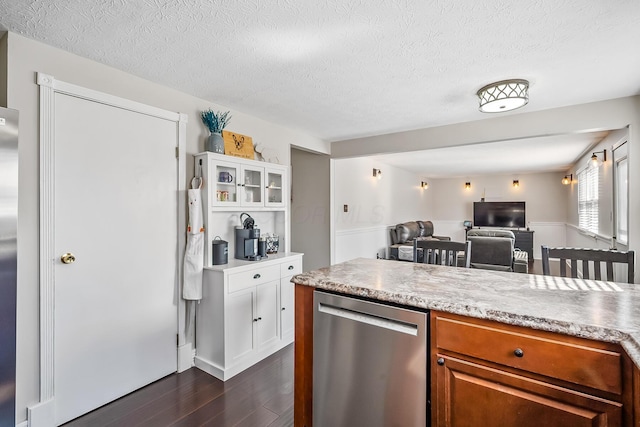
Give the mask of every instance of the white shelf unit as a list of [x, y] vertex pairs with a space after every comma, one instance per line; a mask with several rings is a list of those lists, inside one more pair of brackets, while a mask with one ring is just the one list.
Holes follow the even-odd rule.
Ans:
[[[202, 192], [205, 229], [205, 267], [203, 285], [203, 298], [196, 310], [196, 349], [195, 366], [224, 381], [294, 341], [294, 286], [290, 281], [292, 276], [302, 272], [302, 254], [290, 252], [290, 209], [288, 201], [289, 167], [206, 152], [195, 155], [195, 175], [205, 178]], [[240, 216], [244, 211], [252, 216], [262, 235], [279, 235], [279, 251], [259, 261], [235, 260], [235, 228], [241, 225]], [[228, 264], [212, 266], [212, 241], [217, 236], [228, 242]]]
[[288, 200], [289, 167], [282, 165], [245, 159], [213, 153], [207, 152], [195, 155], [195, 176], [201, 173], [204, 178], [203, 190], [202, 194], [205, 226], [205, 267], [212, 266], [211, 246], [214, 238], [218, 236], [229, 243], [229, 261], [233, 258], [235, 247], [234, 227], [241, 225], [240, 216], [244, 211], [254, 218], [261, 234], [278, 235], [279, 241], [279, 251], [290, 252], [290, 210]]

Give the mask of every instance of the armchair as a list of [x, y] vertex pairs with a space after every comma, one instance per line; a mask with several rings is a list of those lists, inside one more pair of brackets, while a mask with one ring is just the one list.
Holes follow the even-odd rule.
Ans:
[[515, 243], [515, 237], [512, 231], [506, 230], [473, 229], [468, 231], [467, 235], [467, 239], [472, 242], [471, 259], [471, 268], [477, 268], [504, 271], [511, 271], [524, 273], [528, 273], [528, 253], [514, 247]]
[[413, 243], [414, 239], [427, 240], [451, 240], [450, 237], [433, 235], [434, 229], [432, 221], [411, 221], [398, 224], [389, 230], [390, 236], [389, 259], [413, 261]]

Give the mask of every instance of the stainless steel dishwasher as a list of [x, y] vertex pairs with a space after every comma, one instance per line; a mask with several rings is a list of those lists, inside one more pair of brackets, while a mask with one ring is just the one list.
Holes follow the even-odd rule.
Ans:
[[315, 291], [314, 298], [313, 385], [313, 427], [323, 427], [428, 426], [428, 421], [428, 318], [426, 313]]

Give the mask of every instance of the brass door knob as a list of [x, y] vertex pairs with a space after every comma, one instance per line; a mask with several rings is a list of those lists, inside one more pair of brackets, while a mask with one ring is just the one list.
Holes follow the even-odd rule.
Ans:
[[76, 256], [71, 253], [66, 253], [62, 255], [60, 259], [63, 264], [70, 264], [74, 262], [75, 262], [76, 258], [74, 257]]

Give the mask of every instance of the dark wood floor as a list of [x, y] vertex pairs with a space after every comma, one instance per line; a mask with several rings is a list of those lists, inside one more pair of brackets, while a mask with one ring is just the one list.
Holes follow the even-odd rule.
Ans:
[[67, 427], [138, 426], [160, 427], [167, 426], [209, 426], [274, 427], [293, 426], [293, 344], [292, 344], [227, 381], [223, 382], [196, 368], [192, 368], [182, 373], [169, 376], [66, 424]]

